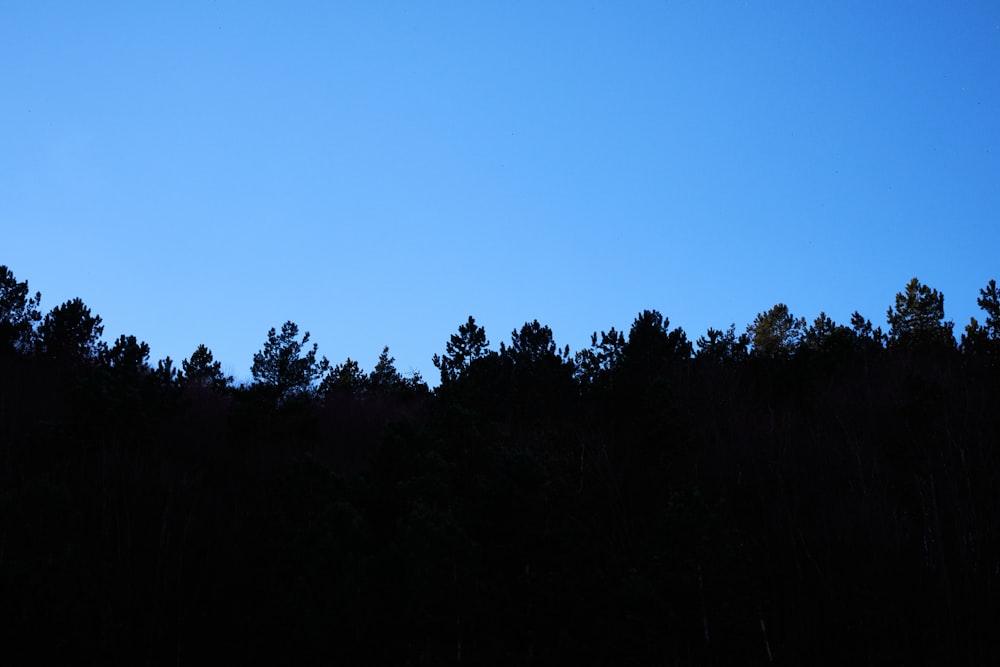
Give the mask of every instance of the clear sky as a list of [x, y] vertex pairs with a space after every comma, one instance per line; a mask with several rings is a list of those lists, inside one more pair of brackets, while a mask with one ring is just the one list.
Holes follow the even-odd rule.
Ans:
[[821, 310], [845, 324], [855, 309], [885, 327], [885, 311], [913, 275], [945, 294], [946, 313], [960, 331], [977, 310], [977, 291], [1000, 271], [1000, 2], [767, 1], [545, 2], [55, 2], [10, 0], [0, 4], [0, 261], [42, 293], [44, 311], [78, 295], [105, 320], [105, 338], [131, 333], [151, 344], [154, 361], [168, 355], [178, 362], [204, 342], [231, 373], [245, 379], [269, 328], [295, 320], [334, 364], [352, 356], [368, 371], [386, 344], [402, 372], [418, 370], [436, 384], [431, 358], [470, 313], [486, 328], [494, 349], [524, 322], [537, 318], [575, 351], [587, 345], [593, 330], [628, 327], [640, 309], [658, 309], [695, 339], [709, 327], [744, 326], [778, 301], [811, 321]]

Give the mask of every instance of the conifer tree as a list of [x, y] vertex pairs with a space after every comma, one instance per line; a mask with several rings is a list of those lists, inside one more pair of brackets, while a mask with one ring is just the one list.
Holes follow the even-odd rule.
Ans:
[[37, 323], [41, 321], [39, 310], [41, 296], [39, 291], [34, 296], [30, 295], [27, 281], [18, 282], [9, 268], [5, 266], [0, 266], [0, 346], [9, 346], [22, 353], [27, 352], [33, 345]]
[[105, 364], [120, 375], [129, 376], [143, 375], [151, 371], [149, 364], [150, 349], [148, 344], [138, 340], [134, 335], [127, 336], [123, 334], [115, 342], [102, 356]]
[[99, 339], [103, 333], [102, 319], [97, 315], [92, 315], [90, 310], [78, 297], [55, 308], [45, 316], [38, 328], [39, 346], [45, 355], [62, 363], [88, 363], [98, 360], [107, 346]]
[[490, 343], [486, 336], [485, 329], [477, 325], [474, 319], [470, 314], [467, 322], [459, 326], [457, 334], [452, 334], [446, 346], [446, 351], [444, 355], [434, 355], [432, 359], [434, 366], [440, 370], [442, 384], [458, 379], [473, 361], [484, 356]]
[[404, 380], [402, 376], [395, 367], [395, 358], [389, 355], [389, 347], [385, 346], [382, 351], [376, 364], [368, 378], [368, 384], [372, 390], [384, 392], [398, 389], [404, 385]]
[[895, 306], [888, 309], [887, 316], [889, 327], [888, 340], [890, 347], [916, 347], [937, 346], [954, 347], [953, 326], [952, 321], [944, 321], [944, 296], [938, 291], [920, 283], [915, 276], [910, 280], [903, 293], [896, 293]]
[[975, 317], [970, 318], [970, 323], [966, 326], [961, 338], [961, 348], [964, 353], [985, 353], [993, 355], [1000, 353], [1000, 295], [995, 280], [990, 280], [989, 284], [981, 290], [977, 303], [986, 314], [985, 322], [981, 325]]
[[865, 318], [856, 310], [851, 317], [851, 330], [854, 335], [856, 344], [863, 350], [872, 349], [882, 349], [886, 338], [880, 327], [873, 327], [871, 320]]
[[767, 358], [788, 357], [797, 348], [805, 332], [806, 323], [805, 318], [795, 318], [790, 312], [788, 306], [783, 303], [778, 303], [767, 311], [758, 314], [752, 324], [748, 326], [747, 332], [750, 336], [755, 356]]
[[577, 379], [583, 387], [590, 387], [600, 384], [602, 380], [607, 379], [620, 365], [624, 355], [625, 341], [624, 334], [612, 327], [609, 332], [601, 331], [599, 343], [597, 331], [592, 334], [590, 348], [579, 351], [575, 356], [576, 374]]
[[220, 362], [214, 359], [212, 351], [203, 344], [199, 344], [189, 359], [183, 359], [182, 364], [184, 379], [187, 384], [211, 388], [217, 390], [223, 390], [229, 388], [233, 382], [233, 378], [223, 373]]
[[301, 341], [297, 340], [299, 331], [298, 326], [290, 321], [286, 321], [279, 334], [273, 327], [268, 333], [268, 339], [263, 349], [254, 355], [251, 371], [255, 384], [272, 389], [277, 396], [278, 402], [282, 402], [294, 397], [312, 393], [316, 384], [329, 371], [329, 363], [325, 357], [317, 359], [318, 346], [314, 343], [311, 349], [304, 349], [310, 338], [309, 332], [305, 333]]
[[726, 362], [741, 361], [747, 358], [750, 344], [750, 337], [745, 332], [736, 337], [735, 330], [735, 324], [731, 324], [727, 331], [717, 330], [713, 328], [709, 328], [705, 336], [700, 337], [696, 342], [698, 350], [695, 355], [696, 359], [710, 360], [720, 363]]
[[341, 364], [337, 364], [324, 378], [320, 387], [320, 394], [326, 397], [337, 395], [342, 396], [360, 397], [366, 394], [368, 390], [368, 377], [359, 366], [358, 362], [349, 357]]

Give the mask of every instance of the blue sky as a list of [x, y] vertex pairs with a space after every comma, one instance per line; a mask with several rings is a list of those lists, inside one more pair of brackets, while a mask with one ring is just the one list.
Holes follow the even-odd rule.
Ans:
[[270, 327], [295, 320], [334, 364], [351, 356], [369, 371], [386, 344], [404, 373], [412, 369], [437, 382], [430, 359], [470, 313], [485, 326], [494, 348], [524, 322], [537, 318], [576, 351], [595, 329], [627, 329], [640, 309], [658, 309], [695, 339], [711, 327], [744, 326], [778, 301], [811, 321], [821, 310], [843, 323], [855, 309], [884, 327], [886, 309], [912, 276], [942, 291], [957, 333], [977, 311], [977, 291], [1000, 273], [1000, 5], [994, 2], [401, 2], [55, 3], [11, 0], [0, 9], [0, 261], [42, 293], [45, 311], [77, 295], [104, 319], [108, 340], [127, 332], [151, 343], [154, 360], [168, 355], [179, 361], [204, 342], [233, 374], [245, 379]]

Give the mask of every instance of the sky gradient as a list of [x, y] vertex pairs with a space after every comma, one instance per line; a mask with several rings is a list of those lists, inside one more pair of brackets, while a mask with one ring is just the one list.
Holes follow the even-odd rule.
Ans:
[[160, 3], [11, 2], [0, 8], [0, 261], [42, 294], [44, 312], [77, 295], [104, 319], [106, 340], [130, 333], [151, 344], [153, 361], [169, 355], [178, 363], [204, 342], [231, 373], [244, 380], [269, 328], [294, 320], [334, 364], [352, 356], [368, 371], [386, 344], [402, 372], [417, 370], [436, 385], [431, 357], [472, 313], [496, 347], [519, 325], [536, 318], [574, 351], [586, 346], [594, 330], [627, 329], [640, 309], [658, 309], [694, 340], [709, 327], [743, 329], [760, 312], [781, 301], [810, 321], [822, 310], [843, 324], [855, 309], [884, 328], [886, 310], [913, 275], [942, 292], [957, 335], [977, 309], [978, 290], [1000, 274], [1000, 6], [994, 2], [704, 2]]

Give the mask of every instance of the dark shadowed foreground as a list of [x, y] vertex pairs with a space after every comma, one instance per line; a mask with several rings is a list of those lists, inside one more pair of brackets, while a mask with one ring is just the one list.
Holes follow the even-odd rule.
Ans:
[[0, 622], [4, 663], [189, 664], [215, 662], [546, 665], [837, 664], [997, 664], [1000, 660], [1000, 303], [993, 283], [981, 292], [986, 324], [972, 322], [956, 347], [941, 295], [913, 280], [890, 310], [887, 335], [859, 315], [842, 327], [822, 315], [809, 327], [780, 304], [760, 315], [744, 334], [712, 329], [694, 345], [655, 310], [639, 314], [629, 332], [595, 333], [592, 346], [571, 356], [539, 322], [528, 323], [495, 350], [471, 317], [434, 360], [442, 379], [437, 390], [397, 373], [386, 348], [376, 369], [366, 374], [351, 360], [331, 366], [292, 322], [271, 331], [253, 363], [254, 384], [236, 389], [203, 345], [177, 370], [168, 358], [151, 367], [148, 347], [130, 335], [105, 344], [100, 320], [77, 299], [41, 316], [37, 299], [3, 267], [0, 300]]

